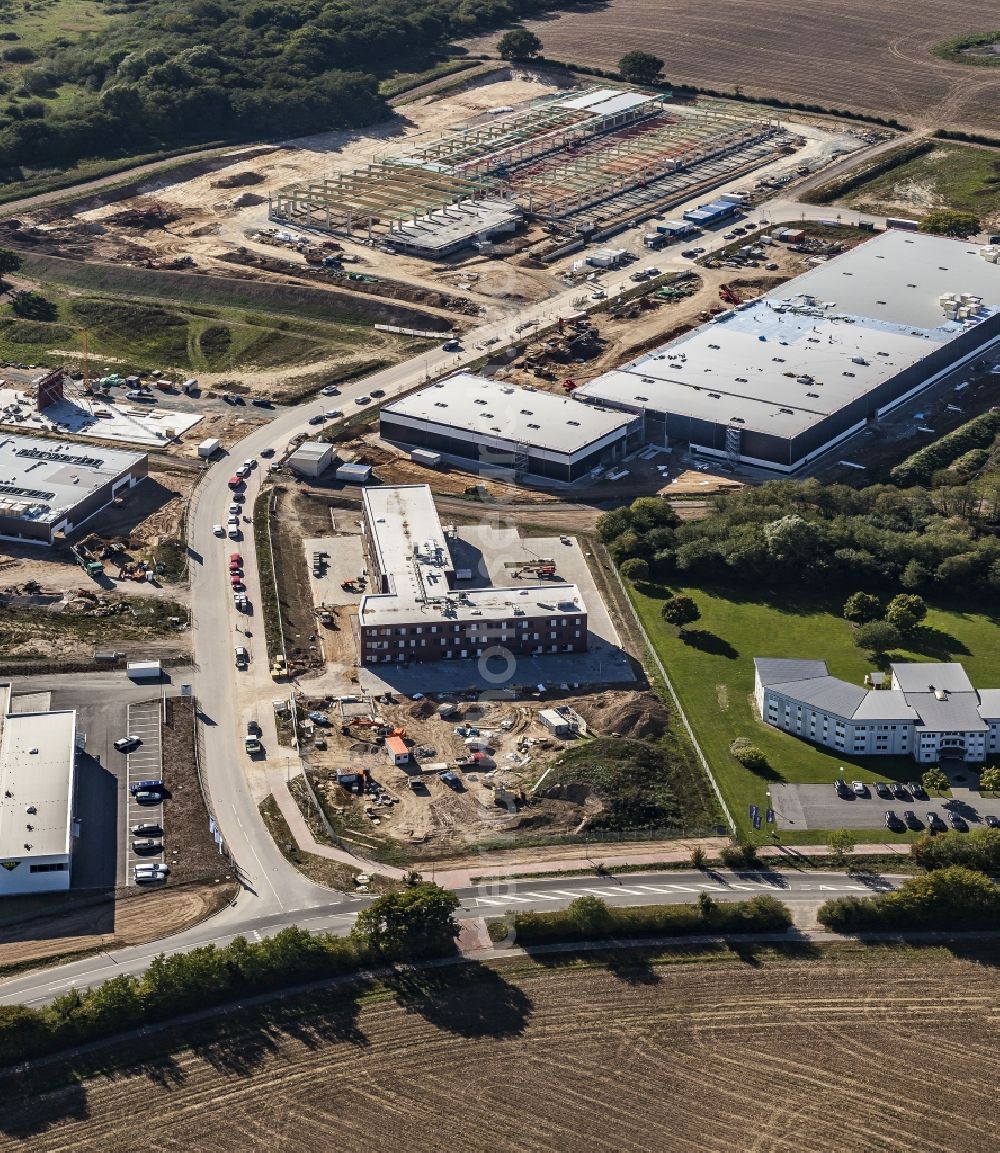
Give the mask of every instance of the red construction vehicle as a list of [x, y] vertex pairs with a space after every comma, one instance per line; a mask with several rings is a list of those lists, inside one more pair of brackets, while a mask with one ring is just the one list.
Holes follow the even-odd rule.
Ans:
[[719, 286], [719, 295], [720, 299], [729, 304], [735, 306], [741, 304], [741, 299], [737, 292], [729, 285], [724, 283]]

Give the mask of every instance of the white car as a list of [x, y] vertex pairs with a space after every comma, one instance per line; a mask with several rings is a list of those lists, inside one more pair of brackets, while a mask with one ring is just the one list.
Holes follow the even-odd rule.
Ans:
[[220, 537], [225, 537], [226, 533], [225, 527], [221, 524], [213, 524], [213, 532], [215, 536]]
[[165, 880], [170, 871], [168, 866], [161, 864], [144, 864], [135, 866], [134, 875], [134, 879], [137, 884], [144, 884], [153, 883]]
[[339, 395], [340, 391], [335, 385], [328, 385], [321, 390], [321, 395], [329, 397]]
[[326, 419], [331, 420], [344, 416], [342, 410], [338, 409], [331, 409], [326, 411], [325, 414]]
[[248, 475], [255, 468], [257, 463], [255, 458], [248, 458], [243, 463], [244, 475]]
[[228, 507], [228, 515], [231, 520], [235, 518], [238, 521], [241, 511], [241, 505], [233, 503]]
[[232, 540], [239, 540], [241, 533], [239, 523], [235, 521], [229, 522], [227, 534], [228, 538]]
[[369, 395], [363, 395], [356, 397], [354, 402], [356, 405], [363, 406], [369, 404], [371, 399]]

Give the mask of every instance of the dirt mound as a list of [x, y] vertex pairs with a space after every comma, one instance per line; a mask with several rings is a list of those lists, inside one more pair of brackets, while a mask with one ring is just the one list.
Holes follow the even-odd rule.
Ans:
[[436, 707], [433, 701], [426, 699], [413, 703], [410, 714], [416, 719], [421, 720], [427, 719], [435, 713]]
[[258, 194], [247, 192], [242, 194], [233, 201], [233, 205], [236, 209], [250, 207], [265, 203], [266, 198]]
[[668, 726], [668, 715], [663, 702], [652, 693], [628, 692], [608, 692], [597, 694], [575, 704], [576, 709], [594, 732], [599, 734], [640, 738], [653, 738], [661, 736]]
[[248, 170], [235, 173], [210, 182], [210, 188], [227, 189], [237, 188], [261, 183], [265, 180], [265, 176], [257, 172]]

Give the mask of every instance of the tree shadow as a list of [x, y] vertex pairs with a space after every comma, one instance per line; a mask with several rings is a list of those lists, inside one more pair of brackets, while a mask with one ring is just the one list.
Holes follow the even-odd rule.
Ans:
[[647, 987], [659, 984], [662, 978], [653, 964], [649, 953], [641, 950], [633, 949], [612, 950], [605, 955], [608, 972], [624, 983], [634, 987]]
[[969, 655], [970, 651], [964, 643], [941, 629], [925, 626], [921, 626], [910, 635], [908, 643], [912, 650], [922, 655], [944, 661], [948, 661], [959, 655]]
[[432, 969], [400, 973], [384, 983], [395, 993], [397, 1001], [405, 1011], [417, 1013], [436, 1028], [467, 1038], [519, 1036], [524, 1030], [533, 1007], [531, 1000], [520, 988], [509, 983], [495, 970], [478, 962], [469, 962], [444, 970]]
[[727, 659], [734, 660], [739, 657], [739, 652], [726, 640], [714, 634], [702, 629], [686, 629], [681, 631], [680, 638], [685, 645], [699, 650], [709, 655], [721, 656]]
[[86, 1121], [90, 1116], [85, 1085], [74, 1074], [68, 1083], [54, 1090], [43, 1093], [33, 1092], [28, 1084], [21, 1086], [25, 1091], [18, 1092], [18, 1077], [12, 1078], [8, 1084], [0, 1110], [0, 1133], [13, 1139], [24, 1140], [44, 1133], [53, 1127], [76, 1121]]

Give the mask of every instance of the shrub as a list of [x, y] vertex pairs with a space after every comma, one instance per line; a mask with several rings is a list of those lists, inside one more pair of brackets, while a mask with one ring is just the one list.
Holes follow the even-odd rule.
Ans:
[[905, 459], [890, 472], [891, 479], [901, 486], [929, 484], [935, 472], [947, 467], [973, 449], [989, 449], [1000, 430], [1000, 412], [987, 412], [966, 422], [958, 428], [932, 442]]
[[748, 841], [737, 844], [724, 846], [720, 851], [720, 859], [726, 867], [737, 870], [753, 869], [759, 866], [756, 846]]
[[834, 899], [821, 906], [817, 914], [818, 920], [829, 929], [842, 932], [889, 930], [975, 929], [996, 923], [1000, 913], [1000, 890], [982, 873], [958, 866], [950, 866], [929, 874], [904, 881], [899, 889], [870, 898], [847, 897]]
[[632, 557], [623, 562], [620, 569], [622, 577], [634, 584], [638, 582], [649, 580], [649, 564], [644, 558], [638, 557]]
[[960, 866], [991, 874], [1000, 873], [1000, 829], [983, 828], [964, 833], [952, 831], [934, 836], [925, 833], [913, 844], [912, 855], [916, 863], [928, 870], [935, 870], [952, 866]]

